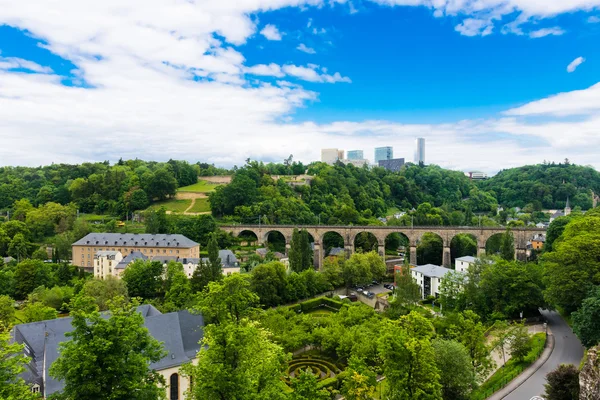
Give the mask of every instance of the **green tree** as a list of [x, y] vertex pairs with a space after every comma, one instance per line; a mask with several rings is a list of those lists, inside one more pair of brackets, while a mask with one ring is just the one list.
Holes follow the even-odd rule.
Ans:
[[345, 371], [346, 374], [341, 391], [342, 395], [348, 400], [370, 400], [374, 398], [377, 382], [377, 374], [367, 367], [363, 361], [355, 357], [351, 357], [349, 363], [348, 367]]
[[40, 248], [36, 250], [35, 250], [30, 258], [39, 260], [44, 261], [48, 259], [48, 256], [46, 251]]
[[56, 309], [47, 306], [42, 303], [38, 302], [33, 302], [35, 303], [30, 303], [25, 306], [22, 311], [25, 319], [25, 323], [56, 319], [58, 317], [58, 313]]
[[145, 217], [146, 229], [146, 233], [157, 234], [162, 233], [160, 234], [169, 233], [169, 222], [166, 213], [166, 207], [162, 206], [156, 211], [151, 210], [147, 211]]
[[251, 286], [253, 291], [259, 296], [261, 304], [267, 307], [276, 306], [282, 304], [286, 298], [287, 276], [284, 265], [276, 261], [271, 262], [259, 265], [252, 270], [251, 277]]
[[40, 399], [39, 395], [32, 394], [30, 386], [20, 376], [21, 373], [25, 372], [29, 359], [23, 355], [23, 345], [11, 342], [10, 333], [0, 325], [0, 398], [7, 400], [21, 400]]
[[249, 280], [246, 276], [239, 274], [233, 274], [226, 277], [220, 282], [210, 282], [204, 292], [200, 294], [197, 305], [193, 308], [201, 312], [203, 316], [213, 324], [239, 323], [244, 318], [258, 305], [260, 300], [257, 294], [251, 290], [251, 285]]
[[371, 252], [369, 253], [355, 253], [344, 263], [342, 273], [345, 284], [349, 287], [354, 285], [370, 283], [374, 279], [380, 280], [384, 276], [386, 269], [385, 264], [379, 255], [375, 252]]
[[548, 373], [546, 377], [545, 391], [544, 398], [547, 400], [575, 400], [579, 399], [580, 390], [579, 379], [579, 371], [575, 366], [571, 365], [562, 364], [554, 370]]
[[332, 287], [336, 288], [340, 286], [344, 283], [343, 274], [342, 276], [344, 260], [337, 257], [328, 257], [323, 260], [323, 265], [321, 270], [321, 274], [326, 277], [326, 279]]
[[571, 313], [577, 310], [594, 287], [600, 285], [600, 260], [597, 256], [600, 252], [600, 217], [593, 214], [592, 209], [587, 216], [573, 218], [570, 223], [566, 226], [561, 238], [554, 243], [552, 252], [548, 252], [541, 257], [541, 262], [545, 268], [544, 281], [546, 287], [545, 296], [549, 303], [560, 308], [567, 313]]
[[294, 229], [291, 240], [289, 253], [290, 269], [296, 272], [301, 272], [308, 269], [313, 268], [313, 252], [310, 244], [308, 232], [305, 230], [298, 231], [297, 229]]
[[505, 260], [509, 261], [514, 260], [515, 256], [514, 237], [512, 233], [508, 227], [506, 231], [502, 236], [500, 247], [500, 256]]
[[522, 324], [518, 324], [512, 328], [511, 333], [511, 340], [509, 345], [511, 356], [514, 359], [518, 361], [523, 361], [528, 354], [531, 350], [533, 346], [532, 340], [528, 332], [526, 327]]
[[27, 257], [28, 253], [28, 243], [23, 234], [18, 233], [14, 236], [10, 242], [8, 249], [8, 254], [16, 259], [20, 262], [23, 259]]
[[98, 312], [93, 299], [81, 296], [75, 300], [71, 311], [73, 331], [66, 334], [71, 340], [60, 344], [60, 355], [50, 368], [50, 376], [64, 381], [64, 388], [61, 395], [63, 399], [91, 400], [100, 398], [117, 400], [124, 399], [164, 399], [164, 379], [160, 374], [149, 367], [151, 362], [157, 362], [166, 355], [161, 343], [154, 339], [144, 326], [144, 318], [137, 310], [138, 302], [127, 303], [122, 297], [109, 302], [110, 315], [107, 319]]
[[171, 269], [173, 270], [168, 278], [169, 284], [165, 294], [165, 306], [167, 309], [178, 310], [184, 309], [190, 302], [191, 298], [191, 284], [183, 269], [183, 266], [179, 263], [171, 263], [175, 265], [170, 265]]
[[398, 311], [394, 312], [394, 310], [398, 308], [403, 309], [413, 306], [420, 301], [422, 297], [421, 288], [417, 283], [413, 277], [409, 265], [402, 266], [401, 272], [396, 274], [395, 284], [396, 288], [394, 290], [392, 299], [390, 302], [390, 311], [394, 314], [399, 315]]
[[435, 353], [436, 364], [440, 373], [440, 382], [442, 387], [443, 400], [455, 400], [468, 399], [471, 391], [475, 384], [475, 378], [470, 359], [467, 349], [460, 343], [456, 341], [437, 338], [433, 341], [432, 345]]
[[441, 237], [436, 234], [432, 233], [424, 233], [417, 247], [417, 264], [420, 265], [429, 264], [438, 265], [442, 265], [443, 251], [443, 242]]
[[42, 286], [50, 287], [54, 286], [54, 280], [49, 265], [39, 260], [25, 260], [17, 265], [14, 276], [15, 278], [15, 298], [18, 300], [22, 300], [37, 287]]
[[126, 284], [129, 296], [134, 297], [140, 297], [144, 299], [151, 299], [160, 296], [163, 284], [162, 277], [164, 271], [164, 267], [160, 261], [152, 261], [136, 260], [126, 268], [122, 275], [122, 279]]
[[219, 257], [219, 247], [214, 233], [210, 238], [208, 242], [207, 248], [208, 254], [208, 263], [209, 281], [216, 281], [221, 280], [223, 276], [222, 269], [222, 261]]
[[415, 320], [423, 324], [429, 324], [429, 334], [421, 335], [413, 335], [401, 326], [390, 321], [384, 327], [379, 340], [379, 354], [383, 362], [383, 371], [388, 383], [385, 395], [387, 399], [442, 400], [442, 388], [439, 382], [440, 377], [438, 368], [436, 364], [435, 355], [431, 342], [433, 334], [433, 328], [429, 322], [421, 316], [413, 312], [409, 314]]
[[289, 400], [331, 400], [331, 395], [327, 390], [318, 388], [318, 383], [317, 376], [310, 371], [302, 370], [297, 378], [291, 378], [291, 386], [293, 390]]
[[100, 311], [107, 311], [109, 306], [109, 301], [117, 297], [121, 297], [127, 299], [128, 297], [127, 287], [125, 281], [116, 278], [112, 276], [107, 276], [104, 280], [96, 279], [92, 279], [85, 282], [81, 291], [82, 295], [89, 297], [94, 299], [99, 310]]
[[573, 330], [585, 347], [590, 348], [600, 343], [600, 287], [596, 287], [583, 302], [578, 311], [574, 312], [572, 316], [573, 326]]
[[[183, 367], [183, 372], [192, 378], [194, 383], [189, 398], [193, 400], [218, 399], [235, 399], [242, 400], [265, 399], [285, 399], [285, 385], [282, 379], [286, 364], [287, 358], [281, 347], [270, 340], [270, 334], [256, 323], [242, 318], [238, 323], [229, 322], [219, 325], [209, 325], [205, 327], [201, 350], [197, 356], [197, 365], [189, 364]], [[220, 283], [210, 282], [209, 288]]]
[[14, 302], [15, 301], [8, 296], [4, 295], [0, 295], [0, 332], [2, 329], [2, 327], [7, 327], [13, 324], [15, 313]]

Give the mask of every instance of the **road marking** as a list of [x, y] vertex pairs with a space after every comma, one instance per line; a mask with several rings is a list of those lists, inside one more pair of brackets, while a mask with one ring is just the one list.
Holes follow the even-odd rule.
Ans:
[[535, 396], [530, 399], [531, 400], [545, 400], [545, 399], [539, 396]]

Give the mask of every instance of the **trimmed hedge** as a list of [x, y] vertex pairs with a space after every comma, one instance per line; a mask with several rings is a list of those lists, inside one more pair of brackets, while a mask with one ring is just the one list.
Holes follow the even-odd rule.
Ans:
[[[320, 297], [318, 298], [312, 299], [296, 305], [292, 307], [300, 306], [300, 310], [304, 313], [309, 312], [322, 307], [322, 306], [327, 307], [333, 309], [337, 311], [344, 306], [344, 302], [334, 300], [326, 297]], [[291, 308], [295, 310], [297, 309]]]

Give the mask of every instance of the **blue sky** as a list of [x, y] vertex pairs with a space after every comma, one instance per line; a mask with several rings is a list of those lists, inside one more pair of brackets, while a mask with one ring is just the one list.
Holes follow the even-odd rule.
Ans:
[[207, 161], [226, 166], [239, 165], [248, 157], [267, 161], [281, 160], [291, 154], [303, 161], [318, 160], [321, 148], [363, 149], [371, 160], [374, 146], [393, 145], [397, 155], [411, 160], [416, 136], [427, 138], [427, 161], [450, 168], [493, 172], [513, 166], [567, 158], [581, 164], [600, 165], [594, 150], [600, 143], [600, 15], [600, 0], [493, 0], [386, 0], [364, 1], [270, 0], [181, 2], [166, 0], [120, 2], [111, 0], [101, 2], [66, 0], [51, 6], [42, 0], [20, 5], [0, 0], [0, 127], [0, 165], [36, 165], [54, 162], [76, 162], [135, 157], [160, 160], [172, 158]]

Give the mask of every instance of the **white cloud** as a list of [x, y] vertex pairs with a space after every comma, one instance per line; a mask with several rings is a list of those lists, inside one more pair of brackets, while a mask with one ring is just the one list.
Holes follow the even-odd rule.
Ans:
[[[256, 159], [279, 159], [290, 154], [305, 162], [318, 159], [320, 147], [362, 148], [370, 155], [374, 146], [393, 144], [400, 156], [410, 157], [416, 135], [428, 139], [427, 161], [448, 167], [488, 171], [537, 161], [570, 159], [578, 163], [600, 166], [596, 150], [600, 144], [600, 83], [584, 90], [558, 94], [509, 110], [498, 118], [435, 124], [405, 124], [388, 121], [340, 121], [329, 124], [295, 123], [290, 118], [299, 107], [305, 107], [318, 99], [318, 94], [301, 86], [301, 81], [320, 83], [351, 82], [350, 78], [317, 65], [279, 65], [266, 60], [261, 64], [248, 66], [240, 45], [257, 33], [255, 13], [290, 6], [304, 6], [325, 4], [317, 0], [247, 0], [242, 2], [209, 0], [201, 2], [165, 2], [161, 0], [109, 0], [97, 1], [64, 0], [52, 3], [52, 19], [47, 0], [14, 1], [0, 0], [0, 24], [9, 24], [44, 40], [46, 48], [76, 65], [76, 77], [92, 87], [67, 87], [60, 82], [65, 78], [32, 60], [2, 58], [0, 76], [0, 165], [30, 165], [126, 158], [203, 160], [222, 165], [240, 164], [249, 156]], [[481, 22], [462, 22], [464, 33], [490, 34], [498, 21], [494, 16], [522, 12], [540, 19], [558, 7], [565, 12], [587, 8], [600, 4], [600, 0], [567, 0], [552, 2], [532, 0], [402, 0], [409, 5], [425, 5], [442, 14]], [[269, 83], [265, 76], [276, 78], [276, 83]], [[536, 143], [534, 150], [525, 143]], [[544, 12], [535, 15], [536, 7]]]
[[569, 73], [573, 73], [581, 64], [585, 62], [585, 58], [581, 57], [578, 57], [570, 63], [567, 67], [567, 72]]
[[269, 40], [274, 41], [278, 41], [282, 40], [282, 35], [281, 33], [276, 26], [269, 24], [267, 24], [260, 32], [261, 36], [262, 35]]
[[552, 35], [555, 36], [559, 36], [564, 34], [565, 32], [562, 28], [558, 27], [554, 27], [550, 28], [545, 28], [529, 32], [529, 36], [532, 38], [540, 38]]
[[53, 73], [52, 69], [48, 67], [43, 67], [38, 64], [31, 61], [13, 57], [4, 57], [0, 56], [0, 70], [13, 70], [17, 69], [26, 70], [31, 72], [44, 73]]
[[492, 33], [493, 29], [493, 23], [490, 21], [485, 21], [485, 20], [469, 18], [464, 20], [463, 22], [455, 27], [455, 30], [463, 35], [468, 36], [486, 36]]
[[298, 47], [297, 45], [297, 50], [310, 54], [316, 54], [316, 51], [312, 48], [308, 47], [303, 43], [301, 43]]
[[590, 16], [587, 20], [588, 23], [600, 23], [600, 17], [598, 16]]

